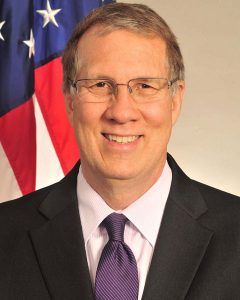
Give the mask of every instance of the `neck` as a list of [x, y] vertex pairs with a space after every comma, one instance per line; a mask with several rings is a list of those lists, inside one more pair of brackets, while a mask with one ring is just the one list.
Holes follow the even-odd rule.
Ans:
[[165, 164], [165, 160], [159, 167], [154, 174], [148, 174], [143, 177], [127, 179], [123, 180], [106, 178], [102, 176], [91, 175], [92, 173], [85, 172], [83, 167], [82, 169], [85, 178], [88, 183], [104, 200], [112, 209], [117, 210], [123, 210], [134, 202], [138, 199], [146, 192], [150, 189], [152, 185], [156, 182], [161, 175]]

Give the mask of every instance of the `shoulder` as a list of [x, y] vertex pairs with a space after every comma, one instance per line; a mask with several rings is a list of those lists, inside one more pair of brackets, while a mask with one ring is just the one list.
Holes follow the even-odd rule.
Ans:
[[230, 207], [238, 209], [240, 209], [240, 197], [237, 196], [230, 193], [228, 193], [218, 189], [199, 182], [198, 181], [192, 180], [193, 184], [198, 188], [206, 203], [209, 208], [214, 208], [216, 207], [226, 209], [224, 208]]
[[52, 185], [17, 199], [5, 202], [0, 204], [0, 252], [8, 255], [12, 254], [8, 252], [13, 251], [15, 247], [19, 242], [26, 234], [29, 230], [40, 225], [45, 222], [46, 219], [38, 212], [38, 208], [41, 203], [47, 196], [49, 192], [53, 189], [54, 185]]
[[223, 191], [207, 185], [193, 180], [193, 184], [197, 187], [207, 206], [207, 211], [205, 215], [203, 215], [201, 219], [208, 223], [212, 229], [219, 229], [223, 232], [227, 232], [231, 234], [231, 232], [239, 232], [240, 237], [240, 197]]
[[[61, 186], [64, 186], [67, 190], [72, 185], [74, 189], [76, 185], [76, 180], [78, 172], [79, 166], [79, 162], [77, 162], [73, 169], [64, 177], [60, 181], [31, 193], [14, 200], [4, 202], [0, 204], [0, 222], [14, 222], [16, 219], [19, 224], [19, 219], [24, 219], [28, 216], [29, 219], [32, 215], [34, 219], [34, 212], [38, 211], [38, 208], [44, 200], [52, 191], [56, 191], [61, 190]], [[1, 226], [0, 231], [1, 233]]]
[[37, 208], [41, 203], [43, 200], [53, 188], [55, 184], [50, 186], [49, 186], [36, 191], [16, 199], [0, 203], [0, 221], [14, 220], [14, 216], [18, 218], [22, 216], [25, 216], [30, 213], [30, 215], [33, 211], [37, 210]]
[[44, 217], [39, 213], [38, 209], [42, 202], [47, 198], [49, 194], [52, 194], [53, 205], [57, 205], [62, 206], [58, 198], [64, 198], [63, 193], [67, 191], [76, 189], [76, 184], [77, 176], [79, 168], [79, 163], [78, 161], [70, 172], [58, 182], [29, 194], [17, 199], [5, 202], [0, 204], [0, 235], [4, 228], [11, 227], [19, 228], [21, 231], [21, 228], [28, 228], [32, 224], [36, 224], [40, 219], [41, 221]]
[[239, 197], [207, 185], [192, 179], [187, 176], [178, 165], [175, 161], [172, 156], [168, 154], [168, 162], [170, 167], [172, 171], [172, 183], [170, 191], [170, 196], [187, 211], [192, 214], [196, 217], [200, 216], [204, 213], [204, 217], [208, 217], [214, 220], [215, 219], [219, 218], [219, 221], [228, 220], [237, 215], [240, 224], [240, 199]]

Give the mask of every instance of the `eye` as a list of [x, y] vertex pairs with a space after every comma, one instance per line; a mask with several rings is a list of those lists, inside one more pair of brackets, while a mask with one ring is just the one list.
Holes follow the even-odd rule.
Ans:
[[101, 81], [102, 82], [98, 82], [94, 85], [98, 88], [107, 88], [111, 85], [107, 82]]
[[92, 82], [91, 86], [88, 88], [93, 89], [99, 89], [97, 90], [103, 89], [101, 90], [105, 89], [103, 90], [107, 89], [107, 90], [111, 89], [111, 83], [107, 81], [95, 81], [97, 82]]
[[135, 88], [138, 90], [153, 90], [157, 88], [155, 87], [154, 84], [142, 82], [138, 82], [137, 84], [136, 82]]
[[89, 82], [88, 90], [94, 94], [99, 95], [109, 95], [111, 94], [113, 89], [111, 83], [107, 81], [103, 80], [99, 79], [101, 80], [91, 80], [91, 82]]
[[88, 88], [93, 91], [107, 91], [111, 89], [111, 84], [109, 82], [105, 81], [91, 81], [93, 82], [89, 82], [89, 84]]
[[144, 83], [139, 83], [138, 85], [140, 89], [145, 89], [154, 88], [148, 84]]

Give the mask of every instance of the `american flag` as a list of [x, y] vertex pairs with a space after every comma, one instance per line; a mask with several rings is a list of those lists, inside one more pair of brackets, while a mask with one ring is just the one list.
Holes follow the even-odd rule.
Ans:
[[12, 199], [28, 193], [59, 180], [70, 170], [79, 157], [78, 151], [72, 130], [66, 118], [63, 95], [61, 90], [62, 80], [61, 54], [74, 26], [86, 15], [92, 10], [100, 6], [115, 1], [85, 0], [0, 0], [0, 202]]

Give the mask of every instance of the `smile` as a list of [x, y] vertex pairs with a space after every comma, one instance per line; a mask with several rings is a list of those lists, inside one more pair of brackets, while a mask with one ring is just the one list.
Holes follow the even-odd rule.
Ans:
[[107, 134], [103, 134], [105, 138], [106, 138], [110, 141], [122, 144], [130, 143], [136, 140], [142, 136], [138, 135], [126, 136], [122, 136]]

